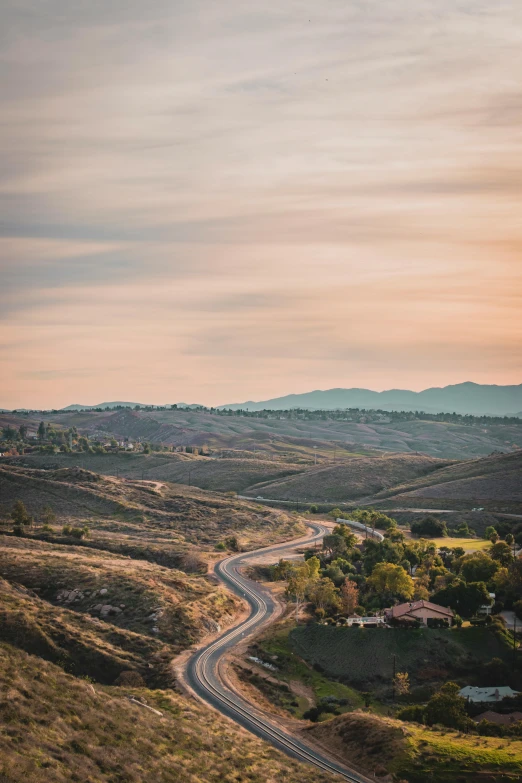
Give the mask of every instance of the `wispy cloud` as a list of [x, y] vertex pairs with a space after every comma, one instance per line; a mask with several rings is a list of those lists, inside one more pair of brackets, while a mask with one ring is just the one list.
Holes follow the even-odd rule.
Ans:
[[[58, 405], [77, 398], [196, 399], [211, 402], [270, 395], [322, 385], [424, 386], [466, 379], [512, 382], [520, 380], [521, 309], [520, 142], [522, 48], [519, 41], [522, 7], [512, 0], [397, 0], [392, 3], [333, 0], [326, 7], [311, 0], [259, 4], [128, 0], [32, 4], [5, 0], [1, 32], [0, 116], [0, 315], [4, 405]], [[87, 375], [75, 374], [79, 354]]]

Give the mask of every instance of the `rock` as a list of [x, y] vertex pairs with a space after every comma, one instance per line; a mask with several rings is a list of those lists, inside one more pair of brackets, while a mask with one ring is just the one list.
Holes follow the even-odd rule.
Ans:
[[100, 595], [106, 595], [108, 593], [108, 589], [106, 588], [101, 588], [99, 592]]
[[158, 628], [160, 627], [155, 626], [151, 629], [153, 633], [158, 634], [160, 629]]
[[123, 609], [125, 609], [126, 605], [124, 604], [120, 604], [120, 608]]

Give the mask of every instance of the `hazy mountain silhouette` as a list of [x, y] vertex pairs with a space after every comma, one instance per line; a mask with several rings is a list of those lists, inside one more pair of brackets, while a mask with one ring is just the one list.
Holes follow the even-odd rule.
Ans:
[[254, 410], [271, 409], [288, 409], [297, 407], [315, 409], [357, 408], [434, 412], [454, 412], [463, 414], [511, 416], [520, 415], [522, 408], [522, 384], [509, 386], [487, 385], [467, 382], [443, 387], [433, 387], [420, 392], [395, 389], [379, 392], [357, 388], [346, 389], [340, 388], [290, 395], [257, 402], [251, 401], [221, 406], [221, 408]]

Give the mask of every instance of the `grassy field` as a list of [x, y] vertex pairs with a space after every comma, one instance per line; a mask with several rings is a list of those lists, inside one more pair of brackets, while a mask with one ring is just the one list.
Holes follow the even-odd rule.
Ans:
[[[65, 674], [61, 668], [0, 643], [0, 777], [8, 783], [141, 783], [148, 781], [159, 783], [276, 783], [284, 779], [298, 783], [332, 783], [337, 779], [294, 761], [197, 702], [170, 691], [92, 686], [87, 681]], [[130, 695], [158, 711], [161, 715], [129, 701]]]
[[319, 665], [326, 675], [338, 678], [349, 684], [362, 689], [373, 688], [389, 688], [392, 679], [395, 655], [397, 670], [409, 672], [411, 683], [418, 686], [452, 679], [465, 679], [467, 683], [472, 684], [474, 668], [496, 656], [510, 661], [511, 648], [509, 639], [502, 633], [491, 627], [473, 627], [457, 629], [371, 629], [341, 628], [319, 625], [297, 626], [290, 633], [289, 638], [292, 650], [310, 664]]
[[522, 777], [522, 741], [461, 734], [455, 731], [434, 729], [367, 714], [351, 713], [308, 728], [303, 732], [342, 757], [382, 776], [386, 769], [393, 774], [394, 779], [414, 783], [473, 783], [478, 780], [494, 783], [502, 781], [520, 781]]
[[491, 546], [491, 542], [488, 540], [468, 538], [440, 537], [442, 538], [429, 539], [438, 547], [448, 547], [452, 548], [459, 547], [463, 548], [467, 552], [487, 550]]

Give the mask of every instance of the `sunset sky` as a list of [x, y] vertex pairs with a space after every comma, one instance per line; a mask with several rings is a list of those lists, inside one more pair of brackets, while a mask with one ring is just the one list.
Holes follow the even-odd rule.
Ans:
[[518, 0], [225, 0], [3, 0], [0, 34], [0, 407], [49, 407], [114, 400], [219, 404], [332, 387], [422, 388], [466, 381], [503, 384], [522, 383], [522, 3]]

